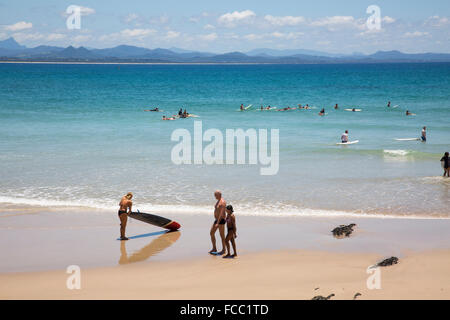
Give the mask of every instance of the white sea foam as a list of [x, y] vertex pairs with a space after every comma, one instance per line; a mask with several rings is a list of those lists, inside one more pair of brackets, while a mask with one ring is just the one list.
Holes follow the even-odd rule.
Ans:
[[386, 149], [382, 151], [384, 152], [384, 153], [391, 156], [405, 156], [409, 154], [410, 152], [406, 150], [398, 149], [400, 150], [392, 150]]
[[[334, 210], [328, 210], [305, 208], [301, 208], [293, 206], [285, 206], [259, 207], [256, 210], [254, 206], [243, 204], [245, 205], [235, 206], [235, 210], [242, 216], [282, 217], [313, 217], [331, 218], [335, 217], [393, 219], [449, 219], [445, 217], [408, 215], [392, 215], [358, 212]], [[19, 205], [48, 208], [56, 208], [67, 209], [71, 208], [88, 209], [94, 209], [104, 211], [113, 211], [117, 210], [117, 204], [113, 202], [92, 200], [76, 201], [67, 201], [43, 199], [33, 199], [8, 197], [0, 196], [0, 203], [7, 204]], [[147, 212], [161, 214], [174, 214], [181, 215], [185, 214], [192, 215], [212, 215], [212, 205], [197, 206], [191, 205], [167, 205], [144, 203], [133, 209], [138, 209], [142, 212]]]

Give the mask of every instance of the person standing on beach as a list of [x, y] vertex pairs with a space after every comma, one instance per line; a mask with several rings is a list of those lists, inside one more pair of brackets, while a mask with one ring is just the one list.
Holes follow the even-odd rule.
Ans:
[[[212, 254], [216, 254], [223, 255], [225, 252], [225, 231], [224, 231], [226, 220], [226, 201], [222, 197], [222, 193], [217, 190], [214, 194], [217, 201], [214, 207], [214, 215], [215, 219], [210, 231], [211, 240], [212, 244], [212, 250], [208, 253]], [[216, 243], [215, 233], [219, 228], [219, 231], [222, 243], [222, 250], [219, 252], [217, 252]]]
[[423, 127], [422, 131], [421, 132], [421, 138], [422, 142], [426, 142], [427, 139], [426, 134], [426, 127]]
[[120, 240], [128, 240], [128, 239], [125, 235], [125, 233], [127, 222], [128, 215], [131, 213], [132, 209], [132, 203], [131, 198], [132, 200], [133, 194], [129, 192], [124, 196], [123, 196], [119, 203], [119, 208], [118, 215], [121, 223], [120, 226]]
[[[227, 227], [228, 232], [225, 241], [226, 242], [227, 254], [222, 258], [233, 258], [237, 256], [235, 240], [236, 237], [237, 239], [237, 233], [236, 222], [234, 212], [232, 205], [228, 205], [226, 208], [227, 215], [226, 219]], [[231, 242], [233, 249], [234, 254], [232, 255], [231, 256], [230, 246], [230, 242]]]
[[450, 169], [449, 156], [449, 152], [446, 152], [441, 160], [443, 163], [444, 172], [443, 177], [448, 176], [446, 177], [450, 177]]

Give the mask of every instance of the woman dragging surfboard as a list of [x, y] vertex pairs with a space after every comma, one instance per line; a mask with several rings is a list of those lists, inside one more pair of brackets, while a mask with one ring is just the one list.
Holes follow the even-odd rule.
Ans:
[[132, 209], [132, 203], [131, 198], [132, 200], [133, 194], [129, 192], [124, 196], [123, 196], [119, 203], [119, 208], [118, 215], [121, 223], [120, 226], [120, 240], [127, 240], [129, 239], [125, 236], [125, 232], [127, 223], [128, 215], [131, 213]]
[[[227, 215], [226, 219], [227, 227], [228, 232], [225, 241], [227, 250], [227, 254], [222, 258], [233, 258], [237, 256], [235, 240], [236, 237], [237, 239], [237, 234], [236, 221], [233, 208], [232, 205], [228, 205], [226, 208]], [[230, 241], [231, 243], [233, 248], [234, 254], [232, 255], [231, 256], [230, 245]]]

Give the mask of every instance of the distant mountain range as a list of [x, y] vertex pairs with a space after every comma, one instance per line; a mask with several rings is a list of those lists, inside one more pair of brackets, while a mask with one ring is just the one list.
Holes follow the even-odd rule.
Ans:
[[344, 63], [395, 63], [418, 62], [450, 62], [450, 54], [430, 53], [408, 54], [397, 51], [382, 51], [369, 55], [355, 53], [351, 55], [339, 54], [333, 54], [319, 51], [299, 49], [295, 50], [280, 50], [264, 48], [252, 50], [246, 53], [238, 52], [233, 52], [222, 54], [186, 50], [177, 48], [163, 49], [159, 48], [153, 49], [124, 45], [103, 49], [97, 49], [81, 47], [77, 48], [70, 46], [66, 48], [60, 47], [43, 45], [32, 48], [28, 48], [19, 44], [12, 37], [0, 42], [0, 61], [24, 61], [47, 62], [102, 62], [123, 63], [127, 62], [146, 63], [261, 63], [284, 64], [321, 64]]

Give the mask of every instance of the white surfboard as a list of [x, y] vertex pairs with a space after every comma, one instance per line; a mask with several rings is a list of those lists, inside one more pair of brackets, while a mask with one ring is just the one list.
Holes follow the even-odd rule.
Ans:
[[362, 112], [362, 109], [354, 109], [356, 110], [350, 109], [344, 109], [345, 111], [356, 112]]
[[354, 140], [356, 141], [350, 141], [346, 143], [342, 143], [341, 141], [341, 143], [337, 143], [337, 145], [350, 145], [359, 143], [359, 140]]
[[252, 107], [252, 104], [248, 105], [248, 106], [243, 109], [246, 110], [247, 110]]
[[420, 138], [397, 138], [393, 140], [400, 141], [420, 141]]

